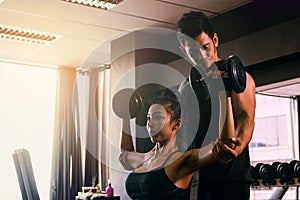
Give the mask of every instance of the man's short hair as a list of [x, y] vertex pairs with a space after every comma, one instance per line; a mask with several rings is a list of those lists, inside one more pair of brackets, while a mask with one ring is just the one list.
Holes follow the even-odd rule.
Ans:
[[210, 23], [208, 18], [203, 12], [197, 11], [191, 11], [189, 12], [184, 14], [179, 20], [176, 25], [178, 31], [194, 39], [203, 32], [205, 32], [211, 38], [213, 38], [214, 33], [215, 33]]

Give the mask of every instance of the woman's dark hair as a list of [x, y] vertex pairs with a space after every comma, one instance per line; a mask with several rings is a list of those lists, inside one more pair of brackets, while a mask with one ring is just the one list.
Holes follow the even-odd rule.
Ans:
[[176, 25], [178, 31], [192, 38], [192, 39], [196, 39], [197, 36], [203, 32], [205, 32], [211, 38], [213, 38], [214, 32], [214, 31], [210, 23], [208, 18], [203, 12], [191, 11], [189, 13], [185, 13], [179, 20]]
[[177, 119], [181, 119], [181, 111], [180, 102], [178, 98], [179, 97], [178, 95], [176, 96], [175, 92], [167, 88], [168, 89], [166, 89], [159, 91], [159, 95], [154, 98], [150, 101], [150, 105], [155, 104], [159, 104], [163, 106], [170, 115], [171, 113], [171, 121], [173, 121]]

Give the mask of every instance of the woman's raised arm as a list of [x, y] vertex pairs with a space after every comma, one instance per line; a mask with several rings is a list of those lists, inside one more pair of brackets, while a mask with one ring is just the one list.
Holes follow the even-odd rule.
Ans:
[[122, 119], [123, 123], [122, 127], [121, 140], [121, 153], [119, 157], [119, 160], [123, 167], [127, 170], [133, 170], [137, 168], [143, 164], [145, 162], [147, 154], [143, 153], [139, 153], [135, 151], [131, 134], [130, 124], [130, 120], [128, 119]]
[[122, 119], [122, 126], [121, 145], [121, 149], [125, 151], [135, 151], [134, 148], [132, 136], [131, 137], [130, 120], [128, 119]]

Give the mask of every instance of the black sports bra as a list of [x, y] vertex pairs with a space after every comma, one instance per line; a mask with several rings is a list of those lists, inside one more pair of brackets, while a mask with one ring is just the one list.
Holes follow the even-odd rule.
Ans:
[[[184, 198], [184, 190], [177, 187], [173, 183], [168, 177], [165, 172], [165, 168], [164, 167], [147, 172], [140, 173], [134, 172], [130, 173], [126, 181], [126, 189], [128, 194], [132, 199], [137, 200], [175, 200], [180, 200]], [[179, 151], [175, 151], [165, 160], [162, 166], [164, 166], [167, 162], [174, 154]]]
[[128, 194], [132, 199], [137, 200], [182, 200], [184, 197], [184, 190], [179, 188], [175, 186], [167, 176], [163, 167], [149, 172], [139, 173], [133, 172], [128, 175], [126, 182], [126, 190]]

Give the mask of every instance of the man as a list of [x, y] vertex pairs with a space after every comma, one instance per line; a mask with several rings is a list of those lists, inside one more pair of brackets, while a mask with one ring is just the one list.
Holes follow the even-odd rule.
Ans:
[[[226, 91], [227, 112], [231, 113], [233, 117], [232, 123], [233, 131], [228, 127], [227, 131], [220, 133], [219, 139], [228, 144], [231, 142], [228, 140], [229, 136], [235, 136], [237, 141], [238, 145], [232, 147], [230, 151], [223, 149], [221, 145], [216, 152], [220, 158], [223, 158], [223, 162], [220, 162], [211, 167], [209, 167], [200, 171], [200, 179], [197, 194], [191, 193], [191, 199], [195, 199], [196, 194], [198, 196], [196, 199], [215, 200], [232, 200], [236, 199], [239, 200], [250, 199], [250, 186], [251, 180], [249, 176], [248, 171], [250, 164], [248, 145], [251, 140], [254, 128], [254, 119], [256, 102], [255, 97], [255, 83], [252, 77], [246, 72], [246, 88], [240, 93], [239, 93], [231, 89]], [[208, 18], [201, 12], [190, 11], [192, 12], [184, 14], [177, 23], [177, 27], [178, 31], [188, 36], [196, 41], [203, 49], [199, 48], [199, 52], [201, 55], [202, 65], [208, 68], [215, 64], [217, 65], [223, 62], [218, 55], [217, 48], [219, 45], [218, 35], [213, 30]], [[194, 58], [189, 47], [182, 47], [185, 54], [192, 58], [192, 62], [197, 63]], [[206, 134], [206, 131], [198, 132], [197, 134]], [[201, 136], [197, 135], [196, 138], [203, 138], [203, 135]], [[208, 130], [207, 134], [211, 134]]]

